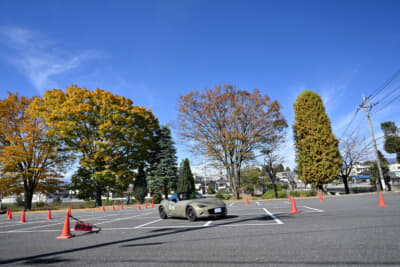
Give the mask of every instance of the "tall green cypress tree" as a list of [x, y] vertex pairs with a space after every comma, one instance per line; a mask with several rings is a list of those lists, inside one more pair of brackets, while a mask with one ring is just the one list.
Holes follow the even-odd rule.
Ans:
[[176, 174], [177, 170], [177, 165], [176, 150], [172, 139], [170, 130], [167, 126], [163, 126], [157, 133], [157, 140], [155, 149], [153, 155], [154, 159], [148, 171], [148, 176], [149, 186], [152, 192], [158, 192], [164, 195], [167, 200], [170, 189], [175, 190], [176, 188], [177, 178]]
[[186, 158], [186, 159], [182, 161], [179, 168], [178, 175], [177, 192], [190, 192], [195, 191], [194, 177], [191, 171], [189, 159]]
[[295, 121], [293, 126], [296, 149], [297, 172], [301, 180], [308, 184], [313, 184], [322, 190], [322, 185], [331, 182], [338, 174], [341, 168], [342, 161], [338, 147], [338, 141], [333, 134], [331, 128], [330, 120], [325, 111], [321, 97], [316, 93], [309, 90], [304, 90], [297, 98], [296, 103], [294, 103]]

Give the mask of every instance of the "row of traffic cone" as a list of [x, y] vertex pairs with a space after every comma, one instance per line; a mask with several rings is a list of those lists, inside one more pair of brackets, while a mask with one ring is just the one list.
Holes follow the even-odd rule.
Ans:
[[[140, 202], [139, 204], [138, 202], [137, 210], [141, 210]], [[102, 210], [104, 212], [106, 211], [105, 206], [103, 203]], [[147, 209], [148, 207], [147, 202], [145, 202], [144, 208]], [[112, 208], [113, 212], [115, 210], [115, 206], [113, 202]], [[154, 203], [152, 200], [151, 207], [152, 208], [154, 208]], [[123, 203], [121, 203], [121, 205], [120, 209], [124, 209]]]
[[[291, 197], [289, 193], [288, 196], [288, 200], [292, 202], [292, 211], [289, 213], [298, 213], [298, 212], [294, 198], [295, 197]], [[379, 205], [377, 206], [387, 206], [384, 201], [381, 192], [379, 192]], [[321, 192], [319, 192], [319, 202], [323, 202], [323, 200]], [[249, 205], [249, 201], [247, 196], [246, 199], [246, 205]], [[300, 198], [303, 198], [302, 193], [300, 193]]]
[[[26, 222], [26, 217], [25, 210], [23, 210], [20, 221], [18, 221], [22, 223]], [[9, 220], [11, 220], [13, 218], [12, 215], [12, 210], [13, 209], [9, 208], [7, 210], [7, 215]], [[47, 219], [50, 220], [52, 219], [51, 214], [51, 209], [49, 208]]]

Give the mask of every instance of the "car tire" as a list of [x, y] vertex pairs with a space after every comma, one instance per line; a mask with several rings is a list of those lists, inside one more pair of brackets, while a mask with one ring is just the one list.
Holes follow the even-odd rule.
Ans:
[[161, 219], [167, 219], [168, 217], [165, 211], [163, 206], [159, 206], [159, 215]]
[[193, 221], [192, 222], [197, 220], [196, 214], [195, 213], [195, 209], [194, 211], [193, 207], [189, 206], [186, 210], [186, 216], [189, 221]]

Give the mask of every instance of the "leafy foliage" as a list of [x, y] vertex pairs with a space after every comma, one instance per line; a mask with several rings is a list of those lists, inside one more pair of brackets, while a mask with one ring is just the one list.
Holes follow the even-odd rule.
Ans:
[[[376, 161], [367, 161], [369, 162], [365, 162], [370, 165], [370, 182], [372, 185], [376, 185], [380, 188], [382, 188], [381, 181], [378, 168], [378, 165]], [[380, 162], [382, 172], [385, 182], [385, 183], [388, 187], [390, 191], [391, 189], [389, 182], [390, 178], [389, 171], [389, 164], [387, 160], [384, 156], [381, 151], [378, 150], [378, 155]]]
[[191, 171], [189, 159], [185, 158], [181, 163], [178, 172], [177, 192], [190, 192], [195, 191], [195, 186], [194, 179], [193, 175]]
[[177, 181], [177, 166], [176, 150], [171, 135], [171, 131], [167, 126], [163, 126], [158, 132], [156, 138], [155, 148], [153, 154], [153, 160], [148, 171], [149, 186], [152, 192], [162, 192], [165, 196], [165, 198], [168, 198], [168, 194], [171, 189], [175, 190]]
[[384, 133], [385, 142], [384, 145], [384, 150], [388, 153], [396, 153], [396, 157], [397, 163], [400, 163], [400, 131], [398, 127], [396, 126], [394, 122], [390, 121], [386, 121], [386, 122], [381, 123], [381, 128]]
[[338, 141], [333, 134], [331, 128], [330, 121], [326, 113], [320, 96], [316, 93], [309, 90], [304, 90], [297, 98], [296, 103], [294, 103], [295, 118], [295, 122], [293, 126], [296, 149], [296, 153], [297, 169], [299, 178], [306, 183], [313, 184], [322, 190], [322, 185], [331, 182], [339, 173], [342, 163], [338, 147]]
[[151, 112], [143, 107], [135, 106], [130, 99], [116, 95], [104, 90], [98, 89], [92, 91], [74, 86], [70, 86], [64, 91], [56, 89], [44, 92], [43, 99], [36, 99], [34, 103], [35, 108], [45, 119], [49, 126], [51, 135], [63, 142], [63, 147], [75, 152], [78, 156], [80, 165], [90, 171], [90, 178], [96, 190], [96, 205], [102, 205], [101, 196], [105, 193], [114, 189], [121, 190], [121, 185], [127, 185], [126, 181], [134, 177], [134, 170], [140, 165], [149, 161], [151, 151], [154, 146], [154, 136], [158, 127], [158, 121]]
[[255, 155], [255, 151], [259, 150], [262, 143], [267, 141], [266, 137], [275, 135], [276, 130], [281, 128], [286, 122], [280, 112], [281, 107], [277, 101], [271, 101], [267, 95], [262, 96], [256, 88], [252, 93], [243, 90], [239, 90], [229, 84], [223, 87], [219, 86], [202, 92], [198, 91], [194, 91], [180, 97], [179, 110], [180, 134], [193, 145], [193, 150], [202, 153], [222, 165], [225, 169], [232, 189], [236, 198], [239, 198], [240, 186], [241, 182], [240, 177], [240, 170], [243, 163], [254, 159]]
[[214, 194], [215, 192], [215, 188], [213, 186], [209, 186], [207, 189], [207, 193], [210, 194]]
[[0, 163], [2, 175], [0, 181], [0, 186], [2, 194], [20, 193], [24, 192], [25, 204], [25, 209], [31, 210], [32, 204], [32, 197], [35, 192], [52, 193], [61, 188], [62, 184], [61, 177], [61, 173], [69, 162], [71, 158], [58, 141], [48, 134], [48, 126], [43, 118], [40, 117], [31, 109], [33, 98], [20, 97], [16, 94], [9, 93], [8, 97], [0, 101]]
[[251, 193], [251, 195], [254, 195], [254, 191], [255, 189], [260, 187], [264, 187], [266, 183], [266, 180], [262, 175], [261, 169], [254, 167], [249, 166], [241, 170], [242, 184], [242, 189], [247, 192]]
[[152, 196], [152, 200], [154, 204], [158, 204], [162, 201], [162, 197], [161, 194], [157, 193], [154, 193]]

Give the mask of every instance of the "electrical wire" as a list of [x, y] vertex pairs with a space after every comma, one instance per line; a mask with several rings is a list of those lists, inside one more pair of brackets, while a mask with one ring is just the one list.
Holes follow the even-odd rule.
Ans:
[[345, 130], [342, 133], [339, 139], [342, 139], [345, 134], [349, 128], [352, 124], [358, 113], [360, 109], [358, 106], [352, 118], [346, 126]]
[[400, 89], [400, 86], [395, 87], [392, 91], [391, 91], [379, 100], [377, 101], [376, 105], [380, 103], [391, 95], [397, 90]]
[[400, 94], [398, 95], [393, 98], [388, 102], [384, 104], [383, 105], [381, 108], [371, 114], [372, 115], [373, 115], [385, 109], [390, 106], [393, 102], [400, 98]]
[[391, 82], [397, 78], [400, 74], [400, 70], [398, 70], [387, 80], [379, 87], [372, 92], [372, 94], [367, 97], [368, 100], [372, 100], [374, 98], [387, 87], [389, 86]]

